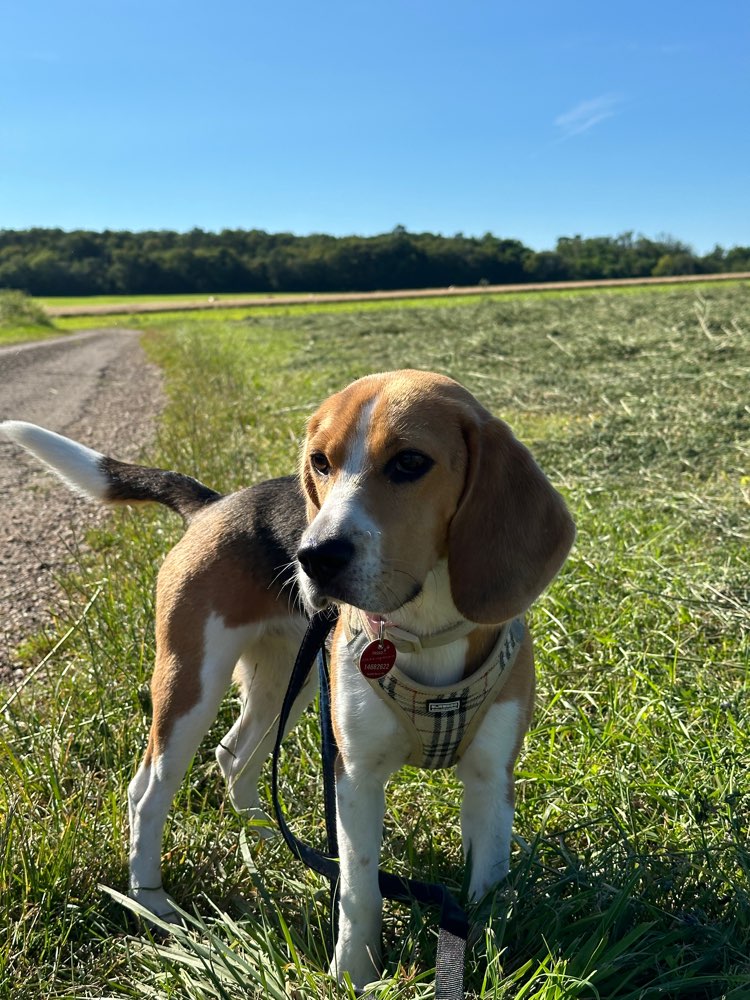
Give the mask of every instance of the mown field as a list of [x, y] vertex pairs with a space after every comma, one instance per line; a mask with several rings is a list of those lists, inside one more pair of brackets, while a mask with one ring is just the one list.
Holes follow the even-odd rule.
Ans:
[[[367, 371], [409, 366], [438, 369], [463, 381], [528, 443], [575, 513], [579, 537], [568, 565], [530, 615], [538, 650], [539, 706], [520, 762], [515, 850], [509, 882], [498, 891], [485, 927], [469, 955], [467, 982], [471, 997], [551, 998], [745, 998], [750, 996], [750, 766], [748, 658], [750, 651], [750, 285], [724, 287], [520, 298], [223, 319], [165, 321], [144, 335], [148, 351], [166, 372], [170, 402], [148, 462], [178, 468], [224, 490], [293, 469], [306, 416], [326, 394]], [[143, 748], [149, 718], [148, 678], [153, 656], [153, 581], [160, 558], [181, 530], [174, 516], [157, 510], [124, 513], [91, 538], [94, 550], [67, 581], [74, 609], [59, 621], [60, 645], [32, 643], [30, 656], [49, 655], [41, 676], [4, 707], [0, 736], [0, 993], [3, 997], [314, 998], [341, 995], [324, 974], [329, 938], [325, 884], [291, 861], [278, 837], [261, 841], [227, 804], [211, 751], [234, 715], [232, 699], [194, 764], [166, 828], [165, 881], [180, 905], [197, 914], [193, 933], [159, 944], [134, 934], [125, 911], [113, 894], [126, 888], [126, 788]], [[407, 769], [389, 785], [383, 858], [392, 869], [462, 887], [456, 777]], [[384, 998], [433, 996], [435, 916], [395, 905], [386, 908]], [[298, 833], [320, 842], [323, 825], [313, 716], [299, 725], [285, 755], [283, 792]]]
[[[235, 322], [249, 317], [310, 315], [315, 312], [331, 313], [399, 308], [422, 308], [426, 305], [424, 296], [399, 298], [396, 302], [374, 298], [357, 302], [320, 302], [318, 296], [305, 293], [278, 294], [274, 305], [248, 303], [253, 299], [267, 301], [268, 295], [261, 293], [241, 297], [246, 304], [237, 305], [237, 298], [226, 294], [140, 295], [122, 295], [30, 298], [19, 291], [0, 290], [0, 346], [63, 335], [74, 330], [107, 327], [150, 328], [156, 323], [184, 320], [186, 308], [211, 301], [210, 322]], [[483, 301], [492, 301], [539, 298], [581, 297], [590, 294], [600, 294], [603, 289], [578, 287], [574, 282], [567, 285], [531, 286], [522, 290], [509, 290], [520, 286], [509, 286], [499, 292], [482, 292]], [[652, 293], [668, 293], [677, 281], [687, 283], [698, 294], [710, 290], [717, 283], [708, 277], [703, 280], [694, 275], [661, 279], [661, 283], [650, 286]], [[448, 295], [432, 298], [429, 306], [440, 308], [476, 304], [476, 294], [460, 294], [461, 289], [452, 289]], [[58, 315], [58, 311], [67, 307], [95, 308], [95, 315]], [[641, 294], [642, 288], [622, 284], [618, 287], [607, 289], [608, 294]], [[721, 277], [722, 284], [732, 288], [746, 283], [746, 274], [735, 277]], [[148, 307], [159, 306], [157, 319]]]

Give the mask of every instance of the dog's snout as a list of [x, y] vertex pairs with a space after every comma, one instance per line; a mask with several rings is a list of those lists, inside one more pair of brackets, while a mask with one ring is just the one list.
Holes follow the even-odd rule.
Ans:
[[349, 540], [342, 538], [331, 538], [321, 542], [308, 542], [301, 547], [297, 554], [298, 561], [307, 575], [318, 584], [325, 584], [331, 581], [343, 570], [349, 565], [353, 558], [355, 550], [354, 546]]

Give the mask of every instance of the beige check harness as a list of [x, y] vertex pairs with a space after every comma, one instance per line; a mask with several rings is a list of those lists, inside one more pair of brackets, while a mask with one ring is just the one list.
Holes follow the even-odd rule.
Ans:
[[[406, 763], [430, 769], [449, 767], [458, 761], [474, 735], [480, 723], [508, 678], [526, 629], [521, 618], [505, 624], [493, 649], [485, 663], [464, 681], [444, 686], [427, 686], [407, 677], [396, 664], [383, 676], [377, 679], [366, 678], [375, 692], [380, 695], [405, 723], [413, 745]], [[348, 649], [357, 663], [362, 652], [373, 639], [353, 615], [350, 621]]]

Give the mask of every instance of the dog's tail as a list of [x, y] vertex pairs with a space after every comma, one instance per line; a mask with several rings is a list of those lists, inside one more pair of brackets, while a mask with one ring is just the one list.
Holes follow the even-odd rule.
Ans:
[[0, 422], [0, 432], [32, 454], [60, 477], [72, 490], [89, 498], [109, 504], [153, 501], [165, 505], [178, 513], [187, 521], [201, 509], [223, 496], [188, 475], [126, 463], [115, 460], [70, 439], [30, 423], [19, 421]]

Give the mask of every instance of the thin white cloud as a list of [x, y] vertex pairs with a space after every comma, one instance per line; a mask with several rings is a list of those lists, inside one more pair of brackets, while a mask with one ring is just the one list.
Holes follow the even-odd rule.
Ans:
[[579, 103], [571, 109], [555, 118], [554, 123], [559, 130], [563, 138], [567, 138], [584, 133], [604, 121], [614, 116], [622, 102], [621, 98], [613, 94], [604, 94], [599, 97]]

